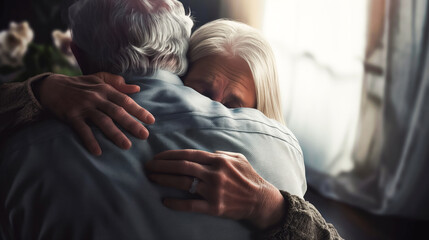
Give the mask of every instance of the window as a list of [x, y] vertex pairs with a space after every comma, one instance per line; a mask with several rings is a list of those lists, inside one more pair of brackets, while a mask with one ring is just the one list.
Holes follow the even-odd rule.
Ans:
[[265, 35], [271, 43], [277, 58], [285, 117], [288, 126], [293, 130], [300, 142], [303, 149], [307, 166], [333, 175], [353, 167], [351, 156], [358, 118], [363, 75], [363, 65], [366, 36], [367, 18], [367, 1], [319, 0], [267, 0], [265, 8], [263, 31]]

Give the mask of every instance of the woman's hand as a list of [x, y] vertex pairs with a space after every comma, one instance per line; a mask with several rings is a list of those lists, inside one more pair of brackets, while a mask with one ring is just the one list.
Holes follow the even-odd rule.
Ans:
[[247, 160], [242, 154], [219, 151], [212, 153], [196, 150], [174, 150], [161, 153], [155, 156], [154, 160], [147, 163], [145, 167], [148, 174], [148, 178], [152, 181], [163, 186], [176, 188], [185, 191], [189, 191], [194, 178], [200, 179], [196, 187], [196, 193], [200, 195], [203, 199], [175, 199], [167, 198], [163, 200], [164, 205], [172, 209], [182, 211], [196, 212], [238, 220], [247, 220], [261, 229], [267, 228], [281, 221], [284, 214], [284, 200], [278, 189], [258, 175]]
[[140, 91], [140, 87], [136, 85], [128, 85], [121, 76], [114, 75], [107, 73], [98, 73], [92, 75], [73, 77], [62, 75], [54, 74], [39, 82], [36, 82], [37, 86], [33, 86], [36, 95], [38, 95], [41, 105], [47, 109], [59, 118], [65, 121], [73, 127], [76, 131], [89, 151], [95, 155], [101, 155], [102, 151], [99, 145], [86, 121], [90, 121], [100, 128], [103, 133], [117, 145], [125, 150], [131, 148], [131, 142], [125, 135], [112, 121], [115, 121], [135, 136], [141, 139], [146, 139], [149, 134], [148, 130], [139, 122], [131, 116], [134, 116], [141, 121], [147, 124], [152, 124], [155, 120], [151, 113], [141, 107], [125, 94], [135, 93]]

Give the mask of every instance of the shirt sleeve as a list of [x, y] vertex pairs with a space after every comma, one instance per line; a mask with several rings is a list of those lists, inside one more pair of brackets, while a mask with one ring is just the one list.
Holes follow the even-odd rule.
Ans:
[[43, 109], [33, 92], [32, 85], [35, 81], [40, 81], [54, 73], [45, 73], [31, 78], [24, 82], [11, 83], [7, 83], [0, 85], [0, 135], [3, 135], [21, 125], [35, 121], [40, 118]]
[[326, 222], [320, 213], [312, 204], [297, 196], [291, 195], [288, 192], [280, 191], [286, 202], [286, 213], [282, 223], [262, 233], [261, 239], [268, 240], [305, 239], [327, 239], [342, 239], [333, 225]]

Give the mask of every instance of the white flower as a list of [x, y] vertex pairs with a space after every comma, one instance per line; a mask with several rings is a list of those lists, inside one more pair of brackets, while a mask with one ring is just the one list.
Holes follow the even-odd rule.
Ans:
[[17, 67], [22, 65], [24, 57], [27, 51], [29, 43], [31, 43], [33, 39], [34, 35], [33, 31], [29, 25], [25, 20], [24, 22], [20, 23], [11, 22], [8, 30], [4, 30], [0, 32], [0, 66], [4, 66]]
[[68, 62], [73, 66], [78, 66], [77, 62], [72, 52], [70, 47], [72, 40], [70, 30], [63, 32], [59, 30], [54, 30], [52, 33], [54, 44], [60, 51], [62, 53], [63, 53]]

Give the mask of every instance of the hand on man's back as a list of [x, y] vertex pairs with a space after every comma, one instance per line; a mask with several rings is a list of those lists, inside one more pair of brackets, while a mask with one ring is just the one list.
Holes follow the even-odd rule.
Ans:
[[122, 77], [108, 73], [102, 72], [91, 75], [72, 77], [56, 74], [51, 75], [45, 79], [37, 83], [37, 87], [32, 87], [39, 97], [39, 100], [42, 106], [51, 112], [57, 117], [71, 125], [75, 130], [83, 142], [86, 148], [94, 155], [101, 155], [102, 151], [87, 121], [93, 122], [104, 134], [118, 146], [124, 149], [129, 149], [131, 146], [131, 142], [121, 130], [115, 125], [114, 121], [135, 136], [141, 139], [147, 139], [149, 135], [148, 130], [139, 122], [132, 117], [133, 116], [144, 123], [149, 124], [153, 124], [155, 120], [152, 114], [137, 104], [133, 99], [126, 95], [140, 91], [140, 86], [126, 84]]

